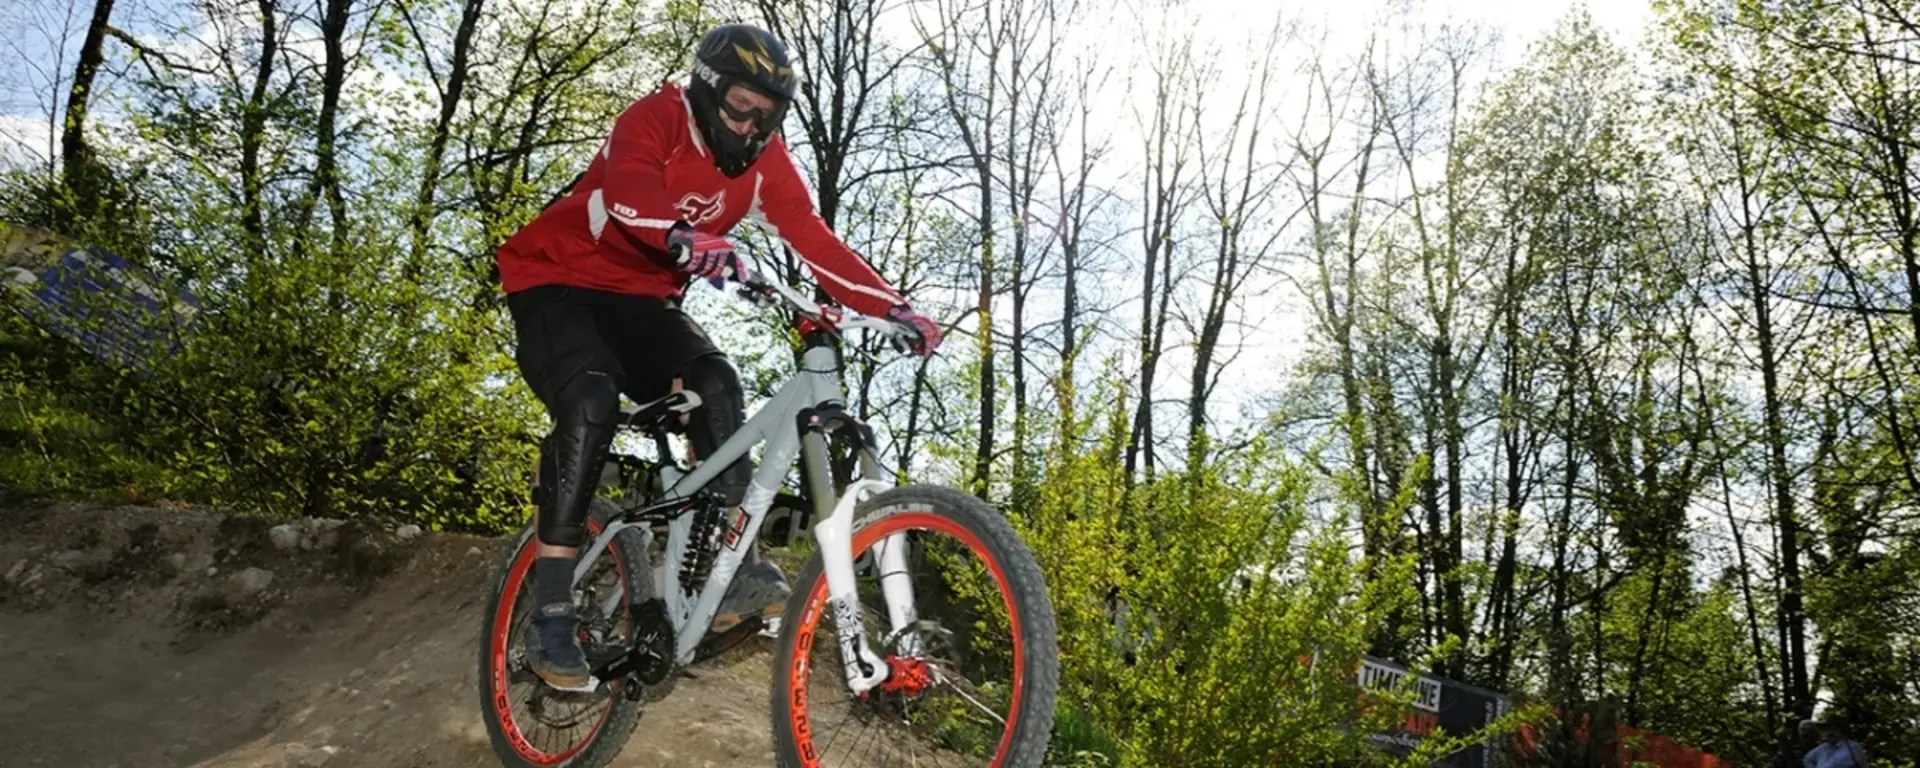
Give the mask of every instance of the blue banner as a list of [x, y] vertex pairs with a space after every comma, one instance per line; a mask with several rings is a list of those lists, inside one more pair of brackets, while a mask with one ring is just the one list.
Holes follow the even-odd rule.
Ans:
[[62, 238], [33, 230], [0, 224], [0, 272], [11, 295], [26, 299], [18, 302], [20, 311], [51, 333], [73, 341], [98, 359], [146, 371], [155, 357], [178, 350], [178, 331], [192, 321], [201, 306], [190, 292], [168, 290], [149, 272], [112, 253], [77, 246]]

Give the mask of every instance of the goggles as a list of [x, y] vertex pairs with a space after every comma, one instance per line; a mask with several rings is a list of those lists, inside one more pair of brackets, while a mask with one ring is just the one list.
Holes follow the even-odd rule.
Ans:
[[[727, 97], [721, 99], [719, 105], [722, 113], [732, 120], [751, 123], [758, 131], [770, 131], [777, 127], [785, 111], [777, 101], [775, 105], [766, 107], [750, 106], [743, 108], [735, 103], [735, 98], [745, 102], [745, 98], [735, 97], [733, 92], [730, 88]], [[741, 89], [756, 93], [742, 84]]]

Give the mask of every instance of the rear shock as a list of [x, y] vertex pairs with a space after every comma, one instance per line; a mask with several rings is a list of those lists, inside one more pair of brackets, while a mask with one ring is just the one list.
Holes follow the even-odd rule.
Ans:
[[708, 503], [702, 504], [702, 509], [695, 513], [690, 532], [690, 545], [683, 557], [681, 586], [688, 596], [696, 596], [704, 584], [717, 557], [718, 541], [722, 511], [718, 504]]

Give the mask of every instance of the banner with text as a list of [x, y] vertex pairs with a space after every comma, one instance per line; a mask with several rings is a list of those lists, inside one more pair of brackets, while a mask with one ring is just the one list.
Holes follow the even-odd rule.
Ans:
[[166, 290], [154, 276], [118, 255], [80, 245], [60, 236], [0, 222], [0, 282], [12, 296], [24, 298], [18, 309], [51, 333], [75, 342], [97, 358], [146, 371], [152, 358], [178, 349], [178, 331], [193, 321], [201, 305], [190, 292]]

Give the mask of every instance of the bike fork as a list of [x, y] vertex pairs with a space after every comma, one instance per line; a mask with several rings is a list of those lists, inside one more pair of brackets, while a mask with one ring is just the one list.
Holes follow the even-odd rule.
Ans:
[[[839, 499], [828, 517], [814, 525], [813, 533], [820, 547], [828, 590], [828, 602], [836, 622], [839, 648], [848, 685], [856, 695], [864, 694], [885, 680], [889, 673], [885, 659], [874, 651], [864, 628], [861, 605], [857, 593], [851, 537], [855, 507], [871, 493], [892, 487], [875, 479], [855, 479]], [[905, 537], [903, 533], [890, 536], [879, 545], [883, 593], [888, 604], [889, 617], [897, 634], [911, 624], [914, 613], [910, 588], [905, 579]]]

